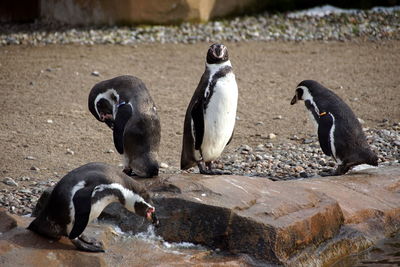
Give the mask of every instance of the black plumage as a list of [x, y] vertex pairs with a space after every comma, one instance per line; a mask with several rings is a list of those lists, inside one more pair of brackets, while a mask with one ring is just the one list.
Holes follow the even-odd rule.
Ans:
[[[66, 236], [70, 238], [74, 245], [79, 249], [87, 251], [96, 252], [104, 251], [102, 245], [96, 241], [88, 238], [82, 234], [88, 224], [92, 212], [95, 220], [96, 214], [102, 210], [92, 210], [93, 205], [102, 201], [106, 205], [111, 202], [119, 202], [123, 205], [129, 204], [132, 207], [136, 207], [132, 211], [141, 216], [145, 217], [154, 223], [158, 224], [149, 194], [139, 183], [117, 169], [103, 163], [88, 163], [70, 172], [66, 175], [57, 183], [39, 215], [34, 219], [28, 227], [28, 229], [46, 237], [54, 239], [58, 239], [62, 236]], [[124, 194], [121, 190], [131, 191], [131, 195]], [[105, 199], [113, 195], [113, 200]], [[124, 197], [128, 195], [128, 200]]]
[[340, 164], [333, 174], [338, 175], [344, 174], [351, 168], [357, 165], [366, 164], [378, 166], [378, 157], [370, 148], [360, 123], [351, 108], [338, 96], [332, 91], [326, 88], [317, 82], [312, 80], [304, 80], [297, 86], [295, 95], [290, 104], [295, 104], [299, 100], [304, 100], [306, 107], [310, 112], [318, 125], [318, 135], [320, 144], [323, 151], [326, 155], [333, 156]]
[[88, 100], [88, 106], [90, 111], [96, 119], [107, 124], [113, 131], [113, 136], [115, 148], [119, 153], [124, 155], [124, 171], [130, 175], [134, 174], [143, 177], [152, 177], [158, 175], [159, 168], [158, 159], [158, 153], [161, 136], [161, 127], [156, 107], [145, 85], [139, 78], [133, 76], [125, 75], [99, 82], [91, 89]]

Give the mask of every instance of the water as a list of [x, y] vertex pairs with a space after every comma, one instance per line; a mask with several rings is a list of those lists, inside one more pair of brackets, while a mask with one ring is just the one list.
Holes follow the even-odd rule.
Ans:
[[[135, 234], [122, 232], [118, 227], [114, 226], [112, 232], [115, 232], [114, 236], [106, 247], [105, 261], [107, 266], [155, 266], [159, 267], [168, 266], [215, 266], [243, 267], [252, 266], [275, 266], [262, 262], [258, 262], [246, 255], [231, 255], [199, 245], [187, 242], [173, 243], [165, 241], [162, 237], [156, 235], [153, 226], [149, 226], [146, 232]], [[348, 256], [333, 264], [332, 267], [346, 267], [350, 266], [365, 267], [375, 267], [382, 266], [387, 267], [400, 266], [400, 231], [387, 238], [380, 241], [374, 246], [360, 253]]]
[[165, 242], [162, 237], [155, 235], [153, 226], [150, 226], [146, 232], [134, 235], [130, 233], [124, 233], [119, 228], [114, 226], [113, 228], [114, 236], [106, 247], [105, 262], [107, 266], [155, 266], [159, 267], [168, 266], [227, 266], [231, 267], [264, 266], [273, 266], [263, 263], [259, 263], [245, 255], [231, 255], [223, 253], [218, 250], [214, 250], [198, 245], [186, 242], [176, 243]]
[[342, 267], [353, 266], [362, 267], [383, 266], [387, 267], [396, 266], [400, 266], [400, 231], [387, 238], [380, 241], [374, 246], [363, 252], [355, 255], [351, 255], [335, 263], [332, 267]]

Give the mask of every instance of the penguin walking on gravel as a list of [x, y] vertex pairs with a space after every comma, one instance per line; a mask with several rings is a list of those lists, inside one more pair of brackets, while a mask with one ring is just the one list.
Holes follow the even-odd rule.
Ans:
[[159, 171], [158, 154], [161, 132], [160, 122], [156, 107], [145, 85], [139, 78], [133, 76], [126, 75], [107, 80], [98, 83], [91, 89], [88, 100], [89, 109], [96, 119], [107, 124], [113, 131], [113, 137], [116, 150], [123, 155], [124, 161], [124, 172], [129, 175], [137, 175], [141, 177], [150, 177], [157, 176]]
[[196, 89], [187, 109], [184, 123], [183, 144], [181, 156], [181, 169], [184, 170], [197, 165], [201, 174], [221, 174], [212, 170], [212, 162], [219, 157], [232, 138], [234, 130], [236, 115], [238, 96], [238, 89], [235, 77], [229, 57], [227, 47], [222, 44], [212, 44], [207, 53], [205, 70]]
[[353, 167], [361, 164], [378, 165], [378, 157], [370, 148], [358, 119], [348, 105], [337, 95], [317, 82], [312, 80], [305, 80], [300, 83], [296, 89], [295, 95], [291, 101], [291, 105], [295, 104], [298, 100], [304, 100], [306, 108], [310, 113], [311, 117], [317, 128], [318, 133], [318, 137], [322, 151], [328, 156], [332, 156], [339, 165], [333, 173], [322, 175], [341, 175], [346, 173]]
[[88, 223], [96, 219], [107, 205], [113, 202], [119, 202], [123, 205], [130, 211], [146, 218], [154, 224], [158, 226], [158, 221], [155, 215], [155, 209], [152, 205], [149, 195], [141, 185], [125, 174], [108, 165], [101, 163], [89, 163], [78, 168], [70, 172], [59, 181], [54, 188], [47, 202], [37, 217], [31, 223], [28, 227], [28, 229], [47, 237], [58, 240], [63, 236], [67, 236], [78, 249], [91, 252], [105, 252], [102, 243], [86, 236], [83, 233]]

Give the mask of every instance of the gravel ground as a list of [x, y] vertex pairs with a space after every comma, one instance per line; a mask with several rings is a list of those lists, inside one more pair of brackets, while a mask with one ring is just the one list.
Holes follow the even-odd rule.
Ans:
[[[310, 135], [309, 138], [300, 138], [296, 136], [292, 137], [290, 142], [276, 144], [269, 142], [263, 143], [253, 147], [246, 145], [242, 145], [236, 149], [233, 153], [226, 154], [215, 164], [218, 169], [237, 175], [243, 175], [267, 177], [275, 181], [292, 179], [317, 177], [321, 171], [328, 171], [334, 169], [336, 164], [333, 160], [322, 153], [316, 135]], [[0, 205], [7, 208], [10, 212], [15, 214], [24, 215], [32, 213], [38, 199], [43, 191], [50, 186], [54, 186], [59, 179], [55, 178], [36, 182], [37, 181], [30, 182], [31, 178], [28, 176], [24, 176], [16, 180], [10, 177], [3, 178], [2, 182], [9, 187], [5, 189], [0, 189]], [[364, 129], [371, 146], [379, 154], [379, 163], [380, 167], [394, 165], [400, 167], [400, 122], [389, 125], [388, 121], [384, 121], [382, 124], [388, 129]], [[169, 167], [166, 163], [162, 163], [161, 173], [181, 173], [177, 168]], [[20, 181], [29, 183], [25, 186], [17, 186]], [[192, 169], [188, 171], [198, 173], [198, 169]], [[35, 160], [34, 156], [26, 159], [29, 160]], [[363, 165], [367, 168], [373, 166]]]
[[222, 20], [198, 24], [188, 23], [183, 23], [177, 26], [141, 26], [137, 27], [73, 28], [66, 26], [41, 22], [25, 25], [0, 25], [0, 45], [21, 44], [39, 45], [54, 44], [116, 44], [127, 45], [147, 43], [180, 43], [189, 44], [199, 42], [211, 42], [267, 41], [275, 40], [292, 41], [299, 41], [322, 40], [327, 41], [336, 40], [343, 41], [362, 38], [370, 41], [389, 40], [400, 40], [400, 8], [389, 11], [381, 10], [357, 11], [347, 14], [327, 14], [323, 16], [311, 16], [306, 13], [302, 14], [291, 13], [274, 15], [267, 13], [256, 16], [239, 17], [229, 20]]
[[[337, 92], [364, 121], [363, 126], [371, 146], [379, 155], [380, 165], [399, 165], [400, 137], [400, 119], [398, 95], [400, 80], [399, 65], [400, 11], [388, 12], [361, 11], [351, 14], [335, 14], [319, 17], [267, 14], [199, 24], [185, 23], [179, 26], [84, 28], [73, 29], [60, 25], [48, 25], [40, 22], [28, 25], [0, 25], [0, 76], [1, 92], [9, 97], [1, 99], [2, 111], [0, 142], [1, 148], [0, 205], [17, 214], [30, 214], [43, 189], [53, 185], [70, 170], [90, 161], [104, 161], [118, 166], [120, 160], [113, 147], [109, 130], [91, 117], [86, 106], [87, 91], [98, 81], [128, 72], [144, 79], [159, 107], [162, 124], [161, 173], [179, 173], [179, 159], [184, 111], [203, 70], [205, 53], [210, 41], [227, 41], [238, 81], [240, 93], [237, 124], [234, 139], [217, 163], [219, 168], [237, 175], [266, 176], [274, 180], [316, 177], [319, 172], [334, 168], [335, 163], [323, 154], [309, 122], [305, 124], [306, 117], [303, 103], [291, 109], [286, 108], [294, 92], [295, 85], [303, 79], [313, 77]], [[282, 41], [318, 40], [334, 42], [282, 42]], [[98, 44], [119, 44], [131, 46], [96, 45]], [[258, 42], [276, 40], [278, 42]]]

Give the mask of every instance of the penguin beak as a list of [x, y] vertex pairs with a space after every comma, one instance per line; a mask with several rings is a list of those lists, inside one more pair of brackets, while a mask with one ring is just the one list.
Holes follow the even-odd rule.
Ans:
[[148, 209], [146, 215], [146, 219], [150, 222], [157, 227], [159, 227], [159, 221], [156, 216], [155, 213], [155, 208], [152, 207]]
[[297, 92], [294, 97], [292, 99], [290, 103], [292, 105], [293, 105], [298, 101], [298, 97]]
[[220, 58], [223, 58], [226, 52], [226, 47], [224, 45], [220, 45], [219, 48], [220, 48], [219, 51], [215, 51], [218, 49], [214, 48], [213, 51], [213, 53], [214, 57], [222, 59]]

